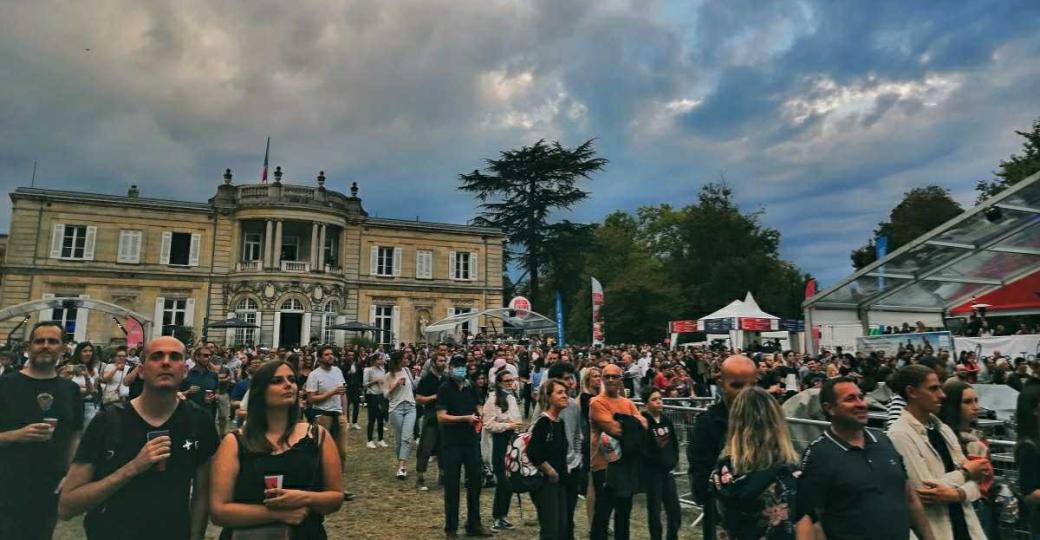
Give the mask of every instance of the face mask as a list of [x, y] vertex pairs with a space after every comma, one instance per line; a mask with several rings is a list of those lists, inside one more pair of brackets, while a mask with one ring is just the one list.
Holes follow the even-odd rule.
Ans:
[[455, 367], [451, 369], [451, 374], [453, 378], [460, 379], [464, 379], [467, 374], [467, 368], [463, 366], [464, 367]]

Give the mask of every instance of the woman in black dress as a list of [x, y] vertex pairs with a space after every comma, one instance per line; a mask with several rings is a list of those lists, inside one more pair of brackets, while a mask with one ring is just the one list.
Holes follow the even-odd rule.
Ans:
[[224, 540], [256, 538], [326, 539], [322, 516], [338, 511], [343, 501], [342, 469], [336, 444], [324, 429], [301, 421], [296, 374], [290, 365], [282, 360], [264, 364], [254, 375], [250, 385], [250, 401], [245, 425], [224, 438], [214, 458], [211, 479], [210, 509], [212, 521], [224, 528], [220, 538]]

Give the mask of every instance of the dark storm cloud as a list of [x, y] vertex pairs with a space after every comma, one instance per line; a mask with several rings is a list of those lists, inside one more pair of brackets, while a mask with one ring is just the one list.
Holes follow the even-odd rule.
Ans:
[[679, 206], [693, 200], [699, 186], [724, 174], [748, 209], [765, 206], [767, 223], [782, 230], [785, 254], [827, 282], [847, 272], [847, 255], [911, 186], [940, 182], [968, 203], [973, 184], [1020, 144], [1010, 130], [1024, 128], [1040, 113], [1038, 9], [1036, 2], [817, 2], [580, 0], [486, 1], [185, 2], [171, 3], [106, 0], [85, 3], [16, 3], [4, 7], [0, 35], [0, 188], [27, 185], [33, 160], [41, 161], [38, 185], [118, 193], [137, 182], [145, 195], [201, 200], [211, 195], [225, 166], [234, 169], [236, 182], [255, 182], [266, 136], [272, 136], [272, 159], [293, 182], [308, 183], [323, 169], [332, 188], [343, 190], [357, 180], [368, 211], [383, 216], [463, 222], [474, 214], [474, 200], [456, 193], [457, 173], [481, 166], [483, 157], [545, 137], [573, 145], [592, 137], [611, 165], [587, 186], [593, 197], [567, 218], [596, 221], [611, 210], [665, 202]]

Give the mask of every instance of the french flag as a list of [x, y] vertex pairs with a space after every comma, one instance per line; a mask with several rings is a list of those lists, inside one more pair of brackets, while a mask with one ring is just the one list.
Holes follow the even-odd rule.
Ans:
[[266, 146], [264, 159], [261, 174], [261, 183], [266, 185], [268, 178], [268, 170], [269, 156], [270, 142], [270, 138], [268, 135]]

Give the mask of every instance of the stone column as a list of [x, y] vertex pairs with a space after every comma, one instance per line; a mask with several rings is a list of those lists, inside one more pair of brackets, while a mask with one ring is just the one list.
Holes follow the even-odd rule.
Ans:
[[273, 223], [269, 218], [266, 222], [266, 231], [264, 239], [263, 266], [266, 269], [271, 268], [272, 264]]
[[318, 249], [318, 267], [320, 271], [324, 271], [325, 262], [325, 258], [324, 247], [326, 240], [326, 232], [327, 224], [321, 224], [320, 227]]
[[272, 267], [276, 269], [280, 269], [283, 228], [283, 224], [282, 220], [277, 220], [275, 224], [275, 230], [273, 246], [272, 263]]
[[312, 270], [318, 270], [318, 257], [316, 249], [319, 236], [319, 222], [312, 222], [312, 234], [311, 238], [309, 259]]

